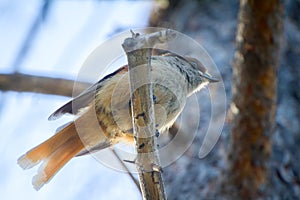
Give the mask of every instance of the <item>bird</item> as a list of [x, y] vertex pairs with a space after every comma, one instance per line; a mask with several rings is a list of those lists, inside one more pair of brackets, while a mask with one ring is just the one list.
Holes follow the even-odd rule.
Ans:
[[[129, 76], [128, 65], [124, 65], [117, 70], [103, 78], [61, 107], [49, 116], [49, 120], [54, 120], [67, 113], [77, 116], [74, 120], [57, 129], [57, 132], [50, 138], [28, 151], [17, 160], [19, 166], [24, 169], [29, 169], [39, 164], [41, 164], [37, 174], [32, 179], [32, 185], [37, 191], [41, 188], [53, 178], [61, 168], [73, 158], [77, 156], [81, 156], [104, 149], [120, 142], [134, 144], [134, 137], [132, 125]], [[207, 70], [199, 60], [193, 57], [187, 56], [181, 56], [171, 52], [165, 52], [158, 55], [151, 56], [151, 80], [153, 88], [153, 97], [156, 128], [160, 133], [170, 128], [184, 108], [185, 102], [188, 97], [210, 83], [220, 81], [208, 73]]]

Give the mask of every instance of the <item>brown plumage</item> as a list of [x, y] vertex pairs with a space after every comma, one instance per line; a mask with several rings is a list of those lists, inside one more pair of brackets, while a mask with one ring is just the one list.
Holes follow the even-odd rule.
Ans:
[[24, 169], [28, 169], [33, 167], [43, 161], [38, 174], [33, 178], [33, 182], [34, 188], [38, 190], [54, 176], [57, 172], [60, 169], [72, 158], [77, 154], [85, 148], [81, 141], [76, 131], [74, 123], [71, 123], [52, 137], [47, 140], [41, 144], [29, 151], [24, 155], [18, 159], [18, 164]]
[[[66, 113], [70, 113], [78, 116], [78, 118], [60, 130], [52, 137], [36, 147], [32, 149], [18, 159], [18, 164], [24, 169], [28, 169], [42, 162], [38, 174], [34, 177], [32, 182], [35, 189], [39, 189], [46, 183], [71, 159], [75, 156], [84, 155], [90, 152], [97, 151], [119, 142], [133, 142], [132, 123], [130, 113], [130, 106], [128, 72], [126, 65], [115, 72], [107, 76], [89, 88], [80, 95], [60, 108], [49, 117], [50, 120], [55, 119]], [[174, 122], [184, 107], [186, 97], [197, 91], [210, 82], [217, 81], [211, 77], [199, 61], [193, 58], [188, 57], [184, 58], [179, 56], [167, 54], [163, 56], [153, 56], [151, 61], [155, 100], [155, 114], [157, 129], [161, 132], [170, 127]]]

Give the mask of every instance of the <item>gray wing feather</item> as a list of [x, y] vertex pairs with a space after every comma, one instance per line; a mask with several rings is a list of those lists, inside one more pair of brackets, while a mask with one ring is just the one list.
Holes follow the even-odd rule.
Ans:
[[58, 109], [53, 113], [49, 116], [48, 120], [53, 121], [51, 120], [55, 120], [59, 118], [63, 115], [67, 113], [71, 114], [76, 115], [80, 109], [87, 107], [94, 98], [96, 91], [100, 88], [101, 84], [101, 81], [99, 81], [81, 93], [81, 94]]
[[110, 144], [112, 143], [106, 142], [104, 143], [102, 143], [89, 149], [87, 149], [83, 150], [76, 155], [76, 157], [85, 155], [93, 153], [106, 148], [112, 145]]
[[78, 96], [61, 107], [49, 116], [48, 120], [55, 120], [62, 116], [63, 114], [68, 113], [75, 115], [77, 114], [79, 110], [86, 107], [91, 103], [94, 98], [96, 93], [101, 87], [105, 82], [107, 80], [114, 76], [116, 74], [123, 71], [127, 71], [129, 66], [125, 65], [111, 74], [109, 74], [99, 81], [85, 90]]

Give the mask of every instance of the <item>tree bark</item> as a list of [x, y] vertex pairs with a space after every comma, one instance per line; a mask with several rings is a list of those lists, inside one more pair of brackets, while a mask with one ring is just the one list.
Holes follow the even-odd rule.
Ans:
[[139, 176], [141, 189], [143, 198], [148, 200], [153, 199], [166, 199], [165, 191], [162, 177], [157, 145], [156, 126], [155, 121], [153, 97], [153, 92], [151, 80], [151, 55], [153, 46], [158, 43], [164, 42], [174, 37], [173, 33], [167, 30], [162, 31], [140, 36], [139, 34], [132, 33], [132, 37], [126, 39], [122, 45], [126, 53], [128, 62], [130, 82], [131, 104], [134, 137], [137, 153], [137, 157], [135, 162]]
[[230, 107], [233, 123], [231, 140], [232, 143], [228, 158], [229, 166], [224, 183], [225, 192], [230, 199], [254, 199], [264, 197], [267, 191], [269, 170], [269, 162], [271, 150], [274, 127], [276, 107], [277, 85], [277, 73], [279, 65], [280, 49], [280, 44], [282, 31], [283, 6], [282, 1], [278, 0], [263, 1], [259, 0], [240, 0], [240, 6], [238, 30], [236, 40], [237, 49], [235, 54], [233, 72], [232, 92], [233, 96]]

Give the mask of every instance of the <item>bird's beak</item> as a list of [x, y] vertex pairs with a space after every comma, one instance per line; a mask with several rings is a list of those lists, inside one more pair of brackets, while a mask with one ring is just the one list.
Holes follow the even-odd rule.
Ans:
[[217, 78], [213, 77], [208, 73], [204, 73], [200, 72], [200, 75], [205, 78], [208, 82], [212, 83], [214, 82], [218, 82], [221, 81]]

